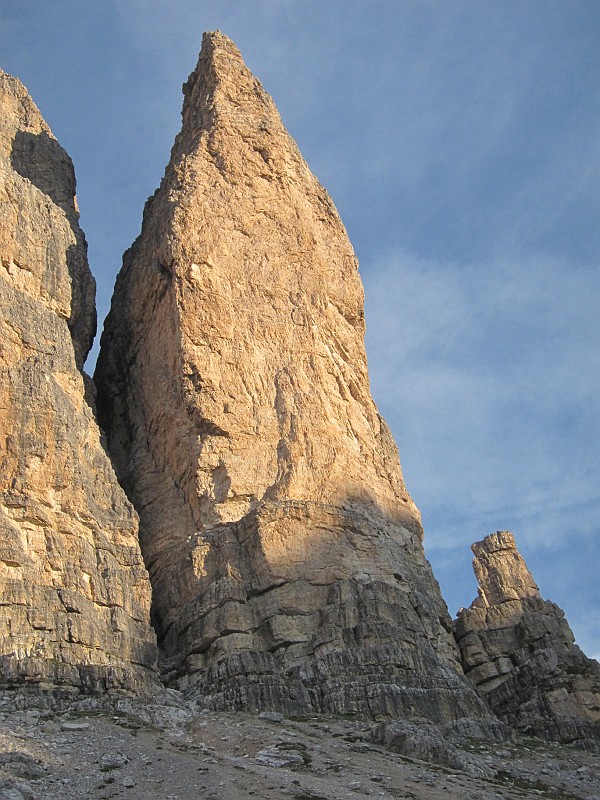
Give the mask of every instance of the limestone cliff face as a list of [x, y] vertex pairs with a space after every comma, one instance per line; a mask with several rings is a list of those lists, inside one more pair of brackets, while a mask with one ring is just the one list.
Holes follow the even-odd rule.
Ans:
[[184, 687], [194, 687], [215, 707], [263, 707], [419, 715], [442, 719], [487, 713], [462, 676], [446, 609], [422, 550], [419, 514], [404, 486], [395, 444], [370, 395], [364, 344], [363, 292], [353, 251], [332, 201], [311, 173], [281, 122], [274, 104], [245, 66], [234, 44], [219, 33], [205, 34], [199, 62], [184, 88], [183, 124], [160, 187], [146, 206], [141, 236], [125, 255], [105, 329], [96, 374], [100, 413], [118, 473], [141, 517], [140, 537], [154, 588], [153, 611], [166, 671]]
[[78, 223], [73, 166], [19, 81], [0, 71], [0, 417], [0, 688], [25, 683], [88, 690], [112, 688], [143, 689], [155, 681], [156, 644], [149, 622], [150, 586], [137, 541], [137, 516], [118, 484], [102, 446], [99, 431], [86, 400], [82, 365], [95, 332], [94, 282], [87, 265], [86, 242]]
[[473, 545], [475, 573], [479, 583], [479, 595], [470, 608], [461, 610], [455, 623], [455, 633], [461, 651], [464, 669], [498, 716], [509, 725], [545, 738], [567, 741], [600, 738], [600, 666], [597, 661], [587, 658], [574, 643], [574, 637], [561, 609], [552, 602], [544, 601], [524, 561], [516, 549], [512, 533], [502, 530]]

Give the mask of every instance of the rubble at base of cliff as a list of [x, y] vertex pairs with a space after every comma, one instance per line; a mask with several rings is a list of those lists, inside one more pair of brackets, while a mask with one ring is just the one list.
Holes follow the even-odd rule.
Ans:
[[37, 692], [0, 692], [0, 799], [5, 800], [73, 800], [80, 797], [178, 800], [259, 798], [305, 800], [344, 800], [348, 797], [405, 798], [412, 800], [519, 800], [536, 797], [551, 800], [597, 800], [600, 796], [600, 767], [597, 756], [568, 745], [560, 745], [517, 734], [502, 742], [472, 738], [423, 720], [388, 724], [329, 715], [294, 717], [271, 712], [257, 714], [210, 711], [184, 699], [180, 693], [168, 689], [142, 701], [133, 697], [85, 697], [78, 700]]

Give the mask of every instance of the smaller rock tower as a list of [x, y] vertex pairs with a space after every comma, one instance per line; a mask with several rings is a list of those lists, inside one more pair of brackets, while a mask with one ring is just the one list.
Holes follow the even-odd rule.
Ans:
[[499, 531], [472, 545], [475, 556], [473, 566], [479, 584], [478, 597], [468, 609], [461, 609], [454, 624], [455, 636], [462, 654], [463, 668], [501, 720], [518, 729], [548, 739], [569, 742], [600, 738], [600, 663], [587, 657], [574, 642], [574, 637], [561, 609], [553, 603], [542, 599], [533, 578], [515, 545], [513, 535], [507, 531]]

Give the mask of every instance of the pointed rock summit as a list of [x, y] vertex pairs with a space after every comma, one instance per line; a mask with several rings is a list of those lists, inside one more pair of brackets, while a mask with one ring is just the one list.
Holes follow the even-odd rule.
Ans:
[[271, 101], [230, 40], [218, 32], [205, 35], [198, 65], [184, 87], [183, 125], [160, 187], [146, 206], [141, 235], [126, 254], [104, 331], [96, 376], [101, 417], [119, 476], [141, 517], [140, 538], [153, 585], [153, 612], [166, 676], [216, 708], [277, 708], [283, 710], [417, 716], [446, 720], [489, 714], [462, 674], [445, 604], [422, 551], [420, 516], [405, 488], [394, 442], [370, 395], [364, 343], [363, 291], [353, 250], [331, 199], [309, 170]]
[[600, 739], [600, 663], [586, 657], [574, 642], [574, 637], [561, 609], [552, 602], [543, 600], [526, 564], [516, 548], [513, 536], [509, 531], [499, 531], [472, 545], [475, 556], [473, 566], [479, 584], [478, 597], [469, 608], [461, 610], [455, 623], [455, 633], [462, 655], [464, 669], [500, 719], [515, 728], [544, 738], [567, 742]]
[[25, 685], [79, 691], [118, 689], [142, 691], [156, 685], [156, 641], [149, 623], [150, 585], [137, 540], [137, 516], [121, 489], [100, 440], [100, 433], [88, 403], [82, 367], [95, 331], [94, 283], [87, 262], [85, 238], [78, 222], [73, 164], [53, 135], [20, 81], [0, 71], [0, 455], [0, 688]]

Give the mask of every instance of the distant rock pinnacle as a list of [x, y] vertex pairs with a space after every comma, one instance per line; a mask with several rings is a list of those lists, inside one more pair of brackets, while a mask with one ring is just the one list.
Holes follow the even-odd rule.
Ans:
[[352, 247], [330, 197], [310, 172], [269, 97], [243, 63], [235, 44], [218, 32], [205, 35], [198, 65], [184, 87], [183, 125], [160, 187], [146, 207], [141, 235], [125, 256], [103, 337], [96, 376], [101, 415], [118, 473], [139, 513], [142, 546], [154, 588], [153, 612], [167, 675], [217, 707], [265, 707], [454, 719], [466, 715], [487, 717], [487, 712], [461, 673], [445, 606], [422, 550], [419, 514], [404, 486], [395, 444], [370, 395], [364, 343], [363, 292]]

